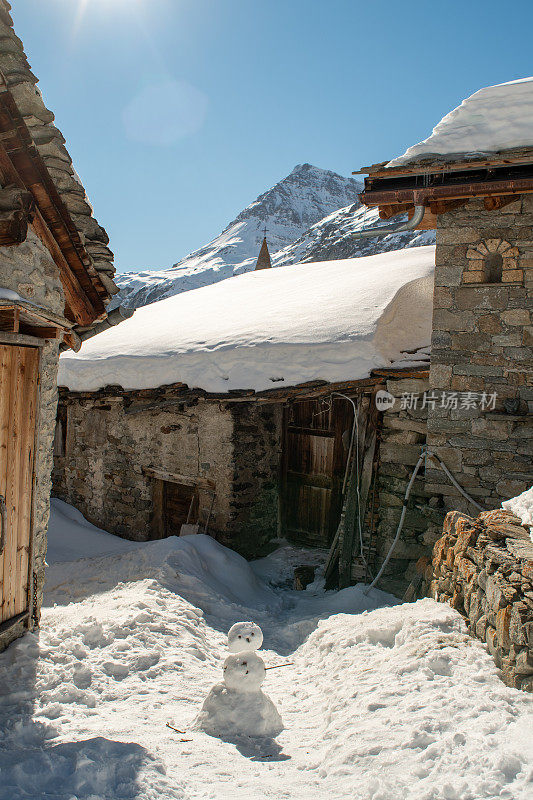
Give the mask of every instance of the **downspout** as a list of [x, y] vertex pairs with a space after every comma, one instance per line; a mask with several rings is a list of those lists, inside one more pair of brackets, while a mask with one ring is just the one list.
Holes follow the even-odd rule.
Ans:
[[[78, 343], [77, 350], [83, 342], [102, 332], [119, 324], [125, 320], [131, 318], [134, 313], [134, 309], [123, 306], [119, 306], [108, 313], [106, 318], [92, 327], [79, 332], [75, 329], [72, 331], [76, 336]], [[60, 352], [70, 348], [63, 342], [60, 346]]]
[[378, 237], [401, 232], [414, 230], [422, 222], [426, 208], [422, 205], [415, 205], [413, 216], [409, 220], [402, 222], [392, 223], [366, 228], [352, 234], [352, 238], [356, 239]]

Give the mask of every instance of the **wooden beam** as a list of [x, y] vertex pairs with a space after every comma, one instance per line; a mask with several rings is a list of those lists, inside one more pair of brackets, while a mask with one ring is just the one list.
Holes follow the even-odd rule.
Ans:
[[430, 203], [430, 209], [433, 215], [436, 216], [440, 214], [443, 214], [463, 206], [468, 202], [465, 198], [464, 200], [443, 200], [435, 201]]
[[0, 331], [0, 344], [6, 344], [14, 346], [44, 347], [46, 340], [37, 338], [24, 334], [19, 334], [7, 333]]
[[517, 197], [514, 195], [500, 195], [498, 196], [484, 197], [484, 206], [487, 211], [497, 210], [515, 201]]
[[380, 219], [386, 220], [399, 214], [410, 211], [414, 211], [413, 205], [409, 203], [404, 204], [390, 205], [379, 205], [379, 215]]
[[470, 199], [476, 197], [481, 197], [533, 193], [533, 178], [521, 179], [474, 182], [449, 186], [442, 186], [428, 187], [421, 189], [411, 188], [383, 190], [379, 191], [367, 190], [361, 193], [360, 198], [363, 203], [370, 206], [377, 206], [410, 203], [414, 205], [424, 205], [433, 201], [446, 200]]
[[20, 311], [18, 307], [0, 307], [0, 331], [12, 333], [18, 333], [19, 329], [19, 321]]
[[60, 328], [52, 326], [38, 326], [25, 323], [20, 323], [20, 333], [39, 338], [47, 340], [57, 340], [61, 338], [63, 332]]
[[50, 231], [39, 210], [37, 210], [31, 226], [39, 238], [49, 251], [59, 268], [66, 299], [65, 315], [69, 317], [82, 326], [91, 325], [100, 315], [89, 299], [72, 270], [56, 240]]
[[143, 474], [156, 479], [167, 481], [172, 483], [176, 483], [192, 487], [196, 487], [210, 491], [215, 491], [215, 482], [201, 477], [199, 476], [195, 477], [178, 474], [159, 469], [148, 467], [142, 467]]

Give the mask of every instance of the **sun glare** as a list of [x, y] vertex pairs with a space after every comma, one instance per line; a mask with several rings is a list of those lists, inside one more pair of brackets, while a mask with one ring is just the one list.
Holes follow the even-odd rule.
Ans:
[[110, 12], [121, 10], [126, 10], [130, 11], [139, 9], [145, 0], [77, 0], [76, 12], [74, 26], [74, 33], [78, 32], [82, 26], [85, 18], [92, 8], [100, 12], [108, 10]]

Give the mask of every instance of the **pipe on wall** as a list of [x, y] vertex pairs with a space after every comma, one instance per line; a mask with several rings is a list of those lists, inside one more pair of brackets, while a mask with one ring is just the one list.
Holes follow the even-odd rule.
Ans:
[[426, 208], [422, 205], [415, 205], [414, 209], [414, 213], [411, 219], [401, 222], [391, 223], [379, 226], [375, 226], [367, 228], [352, 234], [352, 237], [356, 239], [378, 237], [400, 232], [414, 230], [422, 222]]

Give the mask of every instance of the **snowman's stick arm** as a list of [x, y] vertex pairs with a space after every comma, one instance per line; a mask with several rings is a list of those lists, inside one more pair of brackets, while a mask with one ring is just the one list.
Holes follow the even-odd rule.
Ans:
[[267, 670], [280, 668], [288, 666], [294, 665], [294, 662], [286, 662], [288, 663], [276, 665], [267, 667], [265, 667], [265, 671]]
[[176, 732], [181, 734], [185, 734], [185, 731], [180, 730], [175, 727], [168, 722], [166, 723], [166, 727], [167, 727]]

